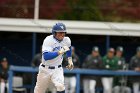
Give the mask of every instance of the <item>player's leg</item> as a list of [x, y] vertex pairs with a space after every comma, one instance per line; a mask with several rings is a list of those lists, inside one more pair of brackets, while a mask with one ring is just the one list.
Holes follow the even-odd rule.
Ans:
[[62, 69], [62, 67], [60, 68], [54, 69], [53, 73], [51, 77], [51, 79], [53, 83], [57, 90], [57, 93], [65, 93], [64, 79], [63, 67]]
[[113, 83], [113, 77], [111, 77], [109, 78], [110, 88], [110, 93], [112, 93]]
[[40, 71], [37, 76], [37, 80], [36, 85], [34, 91], [34, 93], [45, 93], [46, 90], [49, 84], [49, 80], [50, 78], [49, 73], [47, 74], [45, 73]]
[[119, 86], [115, 86], [113, 89], [113, 93], [120, 93], [121, 87]]
[[89, 89], [90, 93], [95, 93], [96, 80], [89, 80]]
[[76, 83], [76, 78], [77, 77], [73, 76], [71, 77], [70, 78], [70, 93], [75, 93]]
[[105, 77], [103, 77], [102, 80], [103, 89], [103, 93], [107, 93], [108, 92], [109, 86], [108, 79]]
[[89, 79], [83, 79], [83, 83], [84, 93], [89, 93]]
[[104, 89], [104, 93], [112, 93], [112, 88], [113, 78], [111, 77], [103, 77], [102, 80], [103, 87]]
[[48, 90], [52, 93], [56, 93], [56, 89], [53, 83], [50, 81], [49, 83]]
[[130, 88], [126, 86], [124, 89], [124, 92], [127, 93], [131, 93], [131, 88]]
[[133, 85], [133, 93], [139, 93], [139, 82], [134, 82]]
[[65, 85], [65, 93], [69, 93], [70, 80], [70, 77], [66, 76], [65, 75], [64, 79], [65, 84], [64, 82]]
[[0, 89], [1, 93], [5, 93], [5, 86], [6, 86], [5, 82], [1, 82], [0, 85]]

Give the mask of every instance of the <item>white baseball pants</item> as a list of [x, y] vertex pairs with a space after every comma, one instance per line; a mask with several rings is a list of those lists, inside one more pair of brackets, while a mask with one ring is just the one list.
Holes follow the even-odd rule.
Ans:
[[96, 80], [88, 79], [84, 79], [83, 81], [84, 93], [95, 93]]
[[102, 93], [112, 93], [113, 81], [113, 77], [103, 77], [102, 79], [103, 89], [104, 87], [104, 92]]
[[49, 85], [49, 82], [52, 82], [56, 88], [57, 91], [64, 91], [65, 90], [64, 81], [64, 77], [63, 68], [62, 67], [58, 68], [58, 66], [55, 66], [55, 69], [48, 69], [48, 67], [47, 66], [43, 67], [40, 65], [39, 68], [39, 72], [37, 78], [36, 87], [35, 85], [34, 93], [45, 93], [46, 90]]

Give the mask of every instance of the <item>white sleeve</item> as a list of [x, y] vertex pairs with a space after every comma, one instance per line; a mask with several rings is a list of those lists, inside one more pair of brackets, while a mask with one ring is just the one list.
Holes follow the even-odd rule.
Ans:
[[52, 45], [51, 47], [52, 43], [50, 39], [49, 41], [49, 38], [46, 38], [43, 42], [42, 49], [42, 53], [47, 52], [49, 52], [53, 50]]
[[71, 46], [71, 41], [69, 37], [66, 37], [65, 40], [66, 45], [69, 47]]

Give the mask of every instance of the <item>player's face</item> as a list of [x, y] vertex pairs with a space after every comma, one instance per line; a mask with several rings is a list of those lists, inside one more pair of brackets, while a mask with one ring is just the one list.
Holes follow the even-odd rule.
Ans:
[[63, 40], [63, 39], [65, 36], [65, 32], [57, 32], [55, 36], [58, 40]]
[[72, 55], [76, 54], [75, 53], [75, 49], [73, 47], [72, 49]]
[[2, 62], [1, 64], [3, 68], [7, 68], [8, 66], [8, 62], [6, 61]]
[[124, 52], [118, 51], [116, 52], [116, 56], [117, 56], [121, 57], [123, 53]]
[[92, 51], [93, 58], [94, 57], [99, 56], [99, 52], [97, 51]]
[[140, 50], [138, 53], [137, 51], [137, 56], [140, 57]]
[[108, 51], [108, 56], [109, 58], [113, 58], [114, 54], [114, 52], [110, 51], [109, 53]]

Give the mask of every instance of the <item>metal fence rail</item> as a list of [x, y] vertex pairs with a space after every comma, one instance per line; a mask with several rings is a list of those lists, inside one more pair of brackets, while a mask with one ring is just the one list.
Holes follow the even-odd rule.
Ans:
[[[83, 75], [125, 75], [132, 76], [136, 76], [140, 75], [140, 72], [132, 71], [131, 70], [125, 71], [115, 71], [101, 70], [96, 70], [82, 69], [75, 69], [71, 71], [70, 71], [66, 69], [64, 69], [64, 73], [75, 74], [76, 76], [77, 82], [76, 89], [76, 93], [80, 93], [80, 77], [81, 73]], [[17, 66], [10, 66], [9, 75], [8, 81], [9, 83], [9, 93], [12, 93], [12, 79], [15, 71], [16, 72], [29, 72], [33, 73], [38, 72], [38, 68], [29, 67]]]

